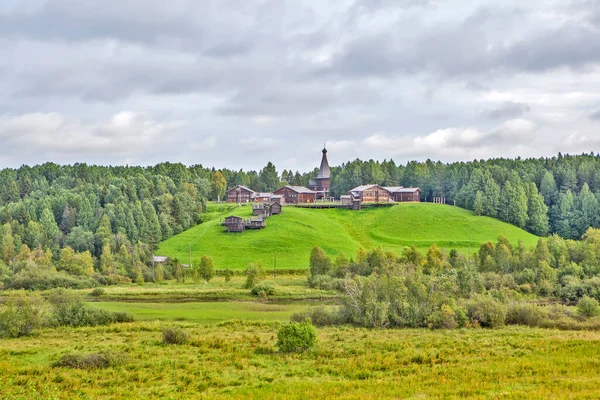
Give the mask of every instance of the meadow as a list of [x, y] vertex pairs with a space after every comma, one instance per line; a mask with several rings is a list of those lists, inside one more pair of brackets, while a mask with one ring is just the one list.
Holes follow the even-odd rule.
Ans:
[[[215, 399], [238, 398], [271, 399], [331, 398], [364, 399], [387, 398], [498, 398], [508, 399], [598, 398], [599, 379], [600, 333], [561, 331], [514, 327], [491, 330], [484, 329], [438, 330], [373, 330], [347, 327], [319, 328], [316, 349], [300, 354], [281, 354], [276, 347], [277, 329], [286, 318], [281, 315], [271, 321], [229, 321], [208, 324], [177, 322], [190, 336], [189, 343], [181, 345], [164, 345], [161, 341], [161, 329], [174, 323], [161, 321], [143, 321], [107, 327], [67, 329], [44, 329], [34, 337], [0, 340], [0, 391], [3, 399], [122, 398], [206, 398]], [[124, 355], [124, 364], [103, 369], [74, 369], [52, 366], [53, 362], [68, 353], [92, 353], [108, 350]]]
[[281, 215], [269, 217], [266, 229], [239, 233], [225, 233], [219, 219], [229, 215], [250, 216], [252, 212], [250, 205], [234, 208], [226, 203], [220, 212], [217, 205], [211, 205], [205, 222], [161, 243], [155, 254], [178, 258], [181, 262], [188, 263], [190, 246], [192, 261], [206, 255], [213, 257], [216, 269], [245, 269], [250, 262], [262, 262], [265, 268], [273, 269], [275, 252], [279, 269], [303, 269], [308, 267], [308, 255], [315, 245], [323, 248], [328, 255], [334, 257], [340, 253], [353, 257], [360, 247], [367, 249], [380, 247], [400, 254], [405, 247], [413, 245], [423, 251], [433, 244], [448, 250], [455, 249], [465, 253], [477, 251], [481, 243], [497, 240], [500, 235], [507, 237], [515, 244], [520, 240], [527, 246], [534, 245], [538, 238], [514, 226], [489, 217], [476, 216], [473, 212], [457, 207], [427, 203], [403, 203], [392, 207], [364, 209], [358, 212], [342, 209], [326, 209], [320, 210], [284, 207]]

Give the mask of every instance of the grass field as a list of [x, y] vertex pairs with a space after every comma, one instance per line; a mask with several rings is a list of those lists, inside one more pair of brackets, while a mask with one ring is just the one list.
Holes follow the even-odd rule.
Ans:
[[[408, 398], [597, 399], [600, 382], [600, 333], [560, 331], [512, 327], [495, 330], [471, 329], [448, 331], [410, 330], [372, 330], [344, 327], [319, 329], [316, 349], [304, 354], [280, 354], [276, 347], [278, 322], [230, 321], [225, 323], [204, 325], [178, 321], [190, 336], [189, 344], [165, 346], [161, 342], [161, 329], [170, 324], [162, 322], [137, 322], [102, 328], [46, 329], [34, 337], [0, 340], [0, 391], [2, 399], [123, 398], [182, 398], [323, 399], [336, 398], [357, 399]], [[104, 369], [78, 370], [50, 366], [65, 353], [91, 353], [107, 349], [127, 354], [125, 364]]]
[[[105, 294], [99, 297], [89, 296], [91, 289], [79, 290], [88, 300], [101, 302], [112, 301], [118, 301], [156, 303], [171, 303], [232, 300], [249, 301], [258, 300], [257, 296], [251, 294], [250, 290], [242, 288], [246, 278], [242, 276], [234, 276], [230, 282], [225, 282], [224, 277], [219, 276], [214, 278], [206, 284], [193, 282], [188, 279], [185, 283], [178, 283], [174, 281], [163, 282], [159, 284], [148, 283], [141, 285], [122, 285], [103, 288]], [[306, 276], [279, 275], [275, 278], [268, 276], [266, 281], [274, 285], [275, 295], [268, 296], [270, 301], [311, 300], [319, 299], [324, 300], [339, 296], [339, 292], [332, 290], [324, 290], [309, 288]]]
[[162, 320], [167, 321], [183, 321], [204, 324], [210, 324], [234, 319], [276, 321], [287, 321], [293, 313], [303, 311], [308, 307], [309, 303], [293, 302], [287, 304], [259, 302], [201, 302], [179, 303], [100, 302], [93, 306], [110, 311], [124, 311], [133, 315], [136, 321]]
[[[266, 268], [273, 268], [274, 252], [277, 252], [277, 268], [295, 269], [307, 268], [311, 248], [316, 245], [321, 247], [332, 257], [342, 252], [353, 257], [360, 246], [369, 249], [380, 246], [385, 249], [400, 253], [405, 246], [414, 245], [425, 251], [432, 243], [447, 249], [455, 248], [464, 252], [476, 251], [482, 242], [495, 241], [501, 234], [514, 243], [521, 240], [528, 246], [536, 243], [536, 237], [514, 226], [492, 218], [476, 216], [472, 212], [456, 207], [426, 203], [404, 203], [393, 207], [366, 209], [357, 212], [343, 209], [330, 209], [318, 210], [284, 207], [282, 214], [268, 218], [266, 229], [241, 233], [225, 233], [219, 223], [219, 211], [211, 204], [206, 222], [169, 239], [161, 244], [156, 254], [179, 258], [183, 262], [188, 262], [188, 244], [191, 245], [192, 260], [205, 254], [213, 257], [216, 268], [244, 269], [250, 262], [261, 261]], [[245, 217], [251, 215], [251, 206], [243, 206], [235, 209], [228, 208], [221, 215], [237, 215]]]

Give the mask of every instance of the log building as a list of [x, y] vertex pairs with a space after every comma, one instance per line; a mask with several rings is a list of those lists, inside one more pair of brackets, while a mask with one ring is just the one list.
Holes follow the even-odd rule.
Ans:
[[309, 182], [309, 189], [315, 191], [317, 199], [328, 197], [329, 193], [331, 173], [329, 163], [328, 165], [327, 152], [325, 145], [322, 151], [322, 158], [318, 174], [315, 178]]
[[281, 196], [282, 203], [292, 204], [307, 203], [314, 203], [316, 200], [316, 192], [307, 188], [303, 186], [292, 186], [288, 185], [280, 188], [274, 191], [274, 195]]

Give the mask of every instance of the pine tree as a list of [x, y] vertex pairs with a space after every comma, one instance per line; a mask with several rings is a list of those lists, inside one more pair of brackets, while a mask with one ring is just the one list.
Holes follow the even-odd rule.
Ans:
[[8, 265], [15, 257], [16, 253], [13, 235], [12, 234], [12, 229], [10, 224], [3, 224], [1, 231], [0, 239], [1, 241], [0, 254], [5, 264]]

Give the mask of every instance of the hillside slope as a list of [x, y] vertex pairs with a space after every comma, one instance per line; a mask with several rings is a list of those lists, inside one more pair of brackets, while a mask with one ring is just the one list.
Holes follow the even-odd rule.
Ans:
[[[191, 244], [192, 261], [204, 254], [212, 256], [217, 269], [229, 267], [235, 269], [245, 268], [248, 263], [261, 261], [266, 268], [273, 268], [274, 252], [277, 252], [277, 268], [306, 268], [311, 248], [316, 245], [321, 247], [332, 257], [342, 252], [349, 256], [354, 256], [359, 246], [368, 249], [380, 246], [386, 250], [391, 250], [400, 254], [403, 248], [413, 244], [424, 251], [433, 243], [447, 249], [455, 248], [462, 251], [476, 251], [482, 242], [495, 241], [501, 234], [515, 244], [521, 239], [527, 246], [535, 244], [537, 237], [511, 225], [492, 218], [476, 216], [472, 212], [456, 207], [426, 203], [406, 203], [387, 208], [365, 209], [357, 212], [343, 209], [316, 210], [284, 207], [283, 214], [269, 217], [266, 229], [241, 233], [225, 233], [217, 218], [201, 224], [167, 240], [161, 244], [156, 254], [179, 258], [184, 263], [188, 262], [188, 243]], [[251, 207], [243, 206], [227, 212], [222, 215], [251, 216]]]

